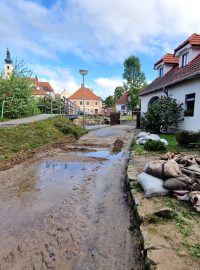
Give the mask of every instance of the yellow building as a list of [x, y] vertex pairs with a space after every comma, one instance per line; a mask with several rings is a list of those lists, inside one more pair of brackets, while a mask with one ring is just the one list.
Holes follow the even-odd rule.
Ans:
[[94, 94], [92, 90], [81, 85], [81, 86], [75, 93], [71, 95], [68, 99], [78, 106], [79, 106], [81, 111], [83, 112], [85, 108], [85, 113], [90, 114], [102, 114], [102, 99], [101, 97]]
[[9, 78], [12, 73], [14, 67], [13, 66], [12, 59], [11, 61], [9, 49], [7, 49], [5, 61], [4, 68], [4, 76], [5, 78]]
[[64, 98], [69, 98], [70, 94], [70, 92], [68, 90], [64, 89], [64, 90], [60, 95], [61, 98], [66, 97]]

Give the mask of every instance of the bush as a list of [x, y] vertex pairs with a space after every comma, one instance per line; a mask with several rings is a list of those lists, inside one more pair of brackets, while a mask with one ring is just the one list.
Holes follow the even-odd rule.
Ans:
[[183, 120], [181, 118], [183, 107], [182, 109], [182, 104], [178, 104], [175, 99], [170, 98], [172, 97], [165, 96], [161, 96], [158, 100], [148, 107], [148, 111], [145, 113], [141, 119], [141, 124], [144, 129], [148, 131], [153, 131], [151, 132], [160, 133], [158, 132], [163, 131], [167, 132], [169, 126], [170, 127], [178, 127], [178, 123]]
[[167, 149], [164, 143], [160, 141], [155, 141], [150, 140], [146, 141], [144, 145], [144, 149], [147, 151], [163, 151]]
[[195, 145], [199, 143], [200, 143], [200, 132], [194, 132], [182, 130], [183, 131], [178, 131], [176, 134], [176, 139], [178, 142], [178, 144], [184, 146]]

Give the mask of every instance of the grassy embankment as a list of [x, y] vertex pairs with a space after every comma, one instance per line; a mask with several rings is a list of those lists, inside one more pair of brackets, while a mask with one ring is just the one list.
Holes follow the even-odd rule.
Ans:
[[9, 128], [0, 128], [0, 162], [9, 160], [17, 154], [35, 149], [46, 144], [55, 142], [57, 140], [61, 139], [65, 137], [65, 135], [70, 134], [77, 138], [86, 133], [86, 131], [79, 126], [76, 125], [71, 121], [67, 119], [63, 116], [60, 116], [43, 121], [33, 123], [25, 125], [20, 125], [15, 127]]

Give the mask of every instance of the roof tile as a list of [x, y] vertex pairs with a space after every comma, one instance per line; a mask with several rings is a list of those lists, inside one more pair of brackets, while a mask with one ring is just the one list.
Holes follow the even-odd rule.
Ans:
[[172, 86], [173, 85], [186, 80], [196, 77], [200, 77], [200, 54], [199, 54], [187, 65], [183, 67], [175, 67], [168, 72], [162, 77], [156, 79], [144, 89], [140, 95], [142, 96], [158, 90], [160, 90], [164, 87]]
[[102, 98], [101, 97], [96, 95], [88, 88], [81, 86], [75, 93], [71, 95], [68, 99], [73, 99], [84, 100], [82, 99], [89, 100], [98, 100], [102, 101]]

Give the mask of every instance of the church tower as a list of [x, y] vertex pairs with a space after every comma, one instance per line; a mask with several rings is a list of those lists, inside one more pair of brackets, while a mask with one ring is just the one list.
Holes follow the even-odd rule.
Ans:
[[7, 49], [5, 61], [4, 68], [4, 74], [5, 78], [9, 78], [13, 70], [13, 66], [12, 61], [10, 57], [10, 54], [9, 49]]

